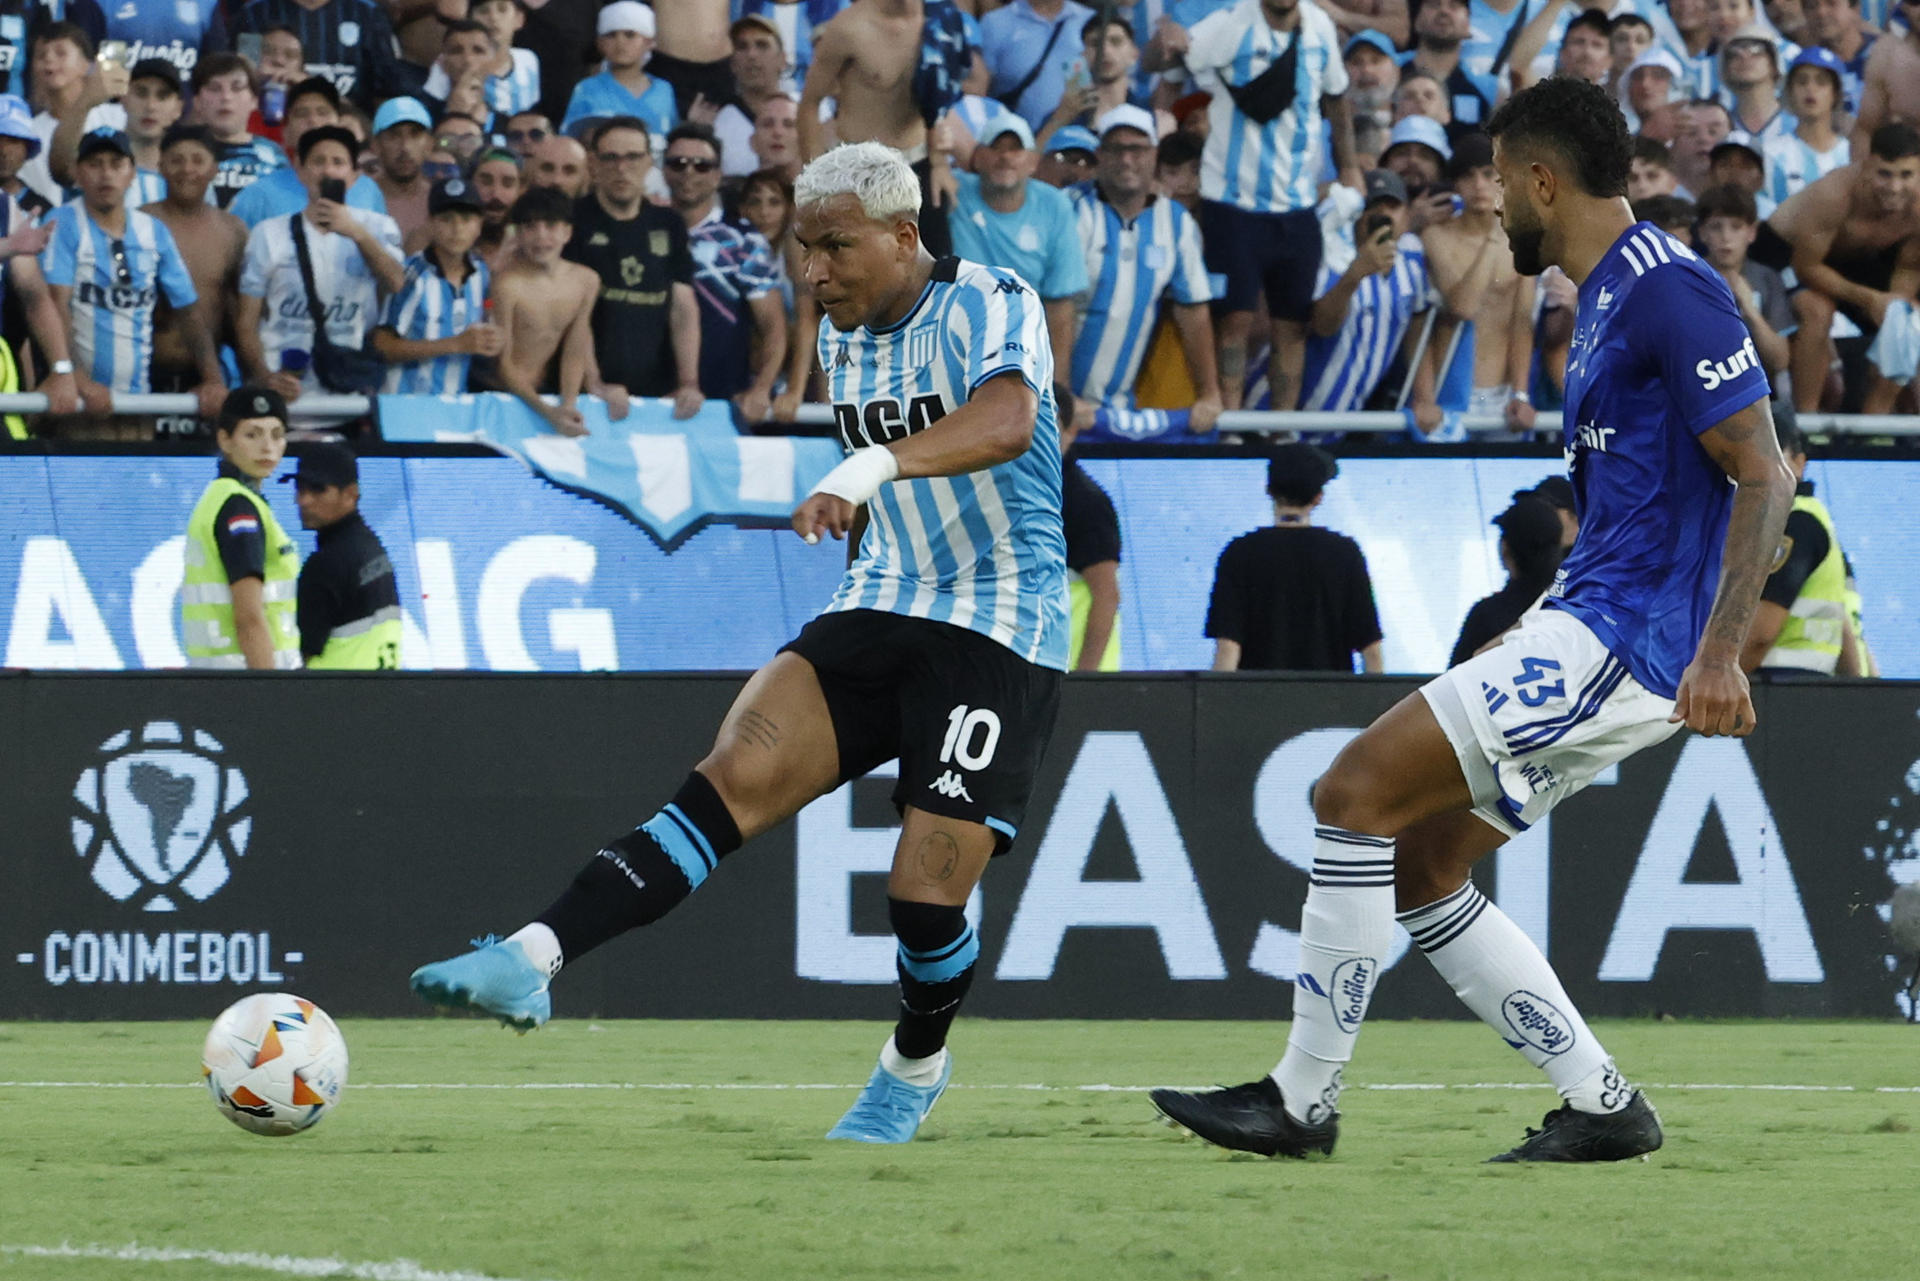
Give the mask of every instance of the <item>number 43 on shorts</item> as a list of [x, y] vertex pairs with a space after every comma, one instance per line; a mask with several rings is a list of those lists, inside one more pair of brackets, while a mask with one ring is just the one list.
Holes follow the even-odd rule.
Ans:
[[955, 764], [964, 770], [977, 771], [987, 768], [992, 762], [1001, 734], [1001, 721], [997, 714], [989, 709], [957, 705], [950, 712], [946, 733], [939, 757], [941, 764]]
[[1564, 680], [1559, 678], [1548, 681], [1548, 675], [1562, 671], [1559, 661], [1526, 656], [1522, 661], [1522, 670], [1513, 680], [1516, 696], [1523, 705], [1535, 709], [1549, 700], [1566, 696]]

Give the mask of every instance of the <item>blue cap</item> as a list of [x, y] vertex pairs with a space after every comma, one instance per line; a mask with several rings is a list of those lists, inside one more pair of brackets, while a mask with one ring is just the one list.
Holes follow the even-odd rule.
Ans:
[[1787, 74], [1790, 76], [1794, 70], [1804, 66], [1813, 66], [1831, 73], [1839, 84], [1844, 85], [1845, 67], [1842, 61], [1833, 51], [1819, 45], [1810, 45], [1805, 47], [1790, 61]]
[[1047, 151], [1083, 150], [1093, 152], [1098, 150], [1098, 140], [1092, 132], [1083, 126], [1072, 125], [1059, 128], [1048, 140]]
[[79, 140], [76, 153], [76, 162], [83, 161], [95, 154], [105, 151], [112, 151], [131, 159], [133, 155], [132, 144], [127, 134], [121, 130], [103, 127], [88, 132]]
[[989, 118], [979, 142], [983, 145], [990, 146], [1005, 134], [1012, 133], [1019, 139], [1025, 149], [1032, 150], [1037, 146], [1030, 127], [1024, 119], [1015, 113], [1004, 110]]
[[1452, 149], [1444, 127], [1437, 121], [1422, 115], [1410, 115], [1397, 122], [1390, 133], [1388, 151], [1404, 143], [1418, 143], [1426, 146], [1438, 153], [1445, 161], [1452, 161]]
[[1343, 58], [1350, 58], [1356, 47], [1364, 45], [1374, 48], [1390, 59], [1398, 59], [1398, 51], [1393, 42], [1388, 36], [1378, 30], [1368, 29], [1355, 34], [1347, 43], [1343, 52]]
[[398, 97], [386, 101], [378, 108], [373, 121], [373, 134], [377, 135], [401, 123], [413, 123], [431, 132], [433, 125], [432, 119], [426, 107], [413, 97]]
[[42, 148], [41, 140], [32, 123], [33, 114], [27, 103], [20, 97], [10, 94], [0, 94], [0, 136], [21, 140], [27, 144], [27, 155], [29, 159], [38, 155]]

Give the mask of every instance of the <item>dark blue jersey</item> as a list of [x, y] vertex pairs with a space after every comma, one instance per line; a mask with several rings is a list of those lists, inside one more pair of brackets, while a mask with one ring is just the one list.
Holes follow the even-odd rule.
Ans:
[[1735, 486], [1697, 440], [1698, 435], [1770, 393], [1755, 347], [1726, 284], [1711, 267], [1670, 235], [1643, 221], [1622, 234], [1581, 287], [1565, 383], [1564, 446], [1580, 519], [1578, 540], [1559, 572], [1548, 603], [1580, 617], [1648, 690], [1671, 698], [1704, 630], [1716, 590]]
[[200, 56], [229, 48], [226, 27], [219, 0], [112, 0], [106, 7], [107, 37], [128, 42], [128, 66], [151, 57], [169, 61], [179, 70], [183, 82], [188, 81]]
[[240, 10], [234, 26], [238, 32], [259, 32], [273, 25], [287, 25], [301, 39], [307, 73], [327, 78], [347, 98], [371, 114], [386, 98], [403, 95], [417, 87], [401, 67], [394, 32], [385, 8], [376, 0], [335, 0], [318, 9], [306, 9], [294, 0], [251, 0]]

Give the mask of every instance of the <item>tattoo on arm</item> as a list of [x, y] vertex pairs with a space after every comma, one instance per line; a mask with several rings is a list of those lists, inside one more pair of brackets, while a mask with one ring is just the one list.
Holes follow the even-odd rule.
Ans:
[[753, 709], [748, 709], [742, 715], [735, 731], [746, 741], [770, 751], [776, 750], [783, 737], [779, 727], [763, 714]]
[[1722, 573], [1702, 644], [1717, 647], [1736, 660], [1747, 640], [1763, 586], [1772, 569], [1793, 499], [1793, 482], [1773, 443], [1773, 427], [1770, 409], [1763, 400], [1721, 422], [1701, 439], [1705, 448], [1736, 482], [1737, 488], [1725, 538]]

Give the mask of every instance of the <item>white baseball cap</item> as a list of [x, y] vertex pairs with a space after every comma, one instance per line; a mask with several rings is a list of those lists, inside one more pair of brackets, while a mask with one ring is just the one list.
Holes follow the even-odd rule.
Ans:
[[654, 38], [656, 30], [655, 16], [651, 8], [634, 0], [618, 0], [600, 10], [598, 17], [597, 34], [602, 36], [619, 32], [636, 32], [648, 38]]
[[1115, 128], [1131, 128], [1144, 134], [1152, 141], [1157, 143], [1157, 125], [1154, 115], [1146, 109], [1129, 103], [1118, 106], [1101, 115], [1095, 123], [1095, 133], [1102, 139]]

